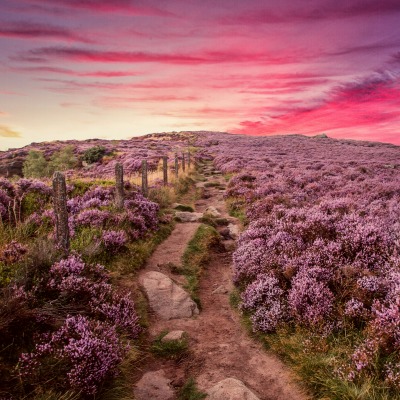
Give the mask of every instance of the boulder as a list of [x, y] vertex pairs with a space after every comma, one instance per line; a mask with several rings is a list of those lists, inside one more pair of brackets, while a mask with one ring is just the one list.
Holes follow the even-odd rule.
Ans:
[[186, 335], [185, 331], [180, 330], [176, 330], [170, 332], [161, 339], [161, 342], [166, 342], [171, 341], [182, 340], [184, 339]]
[[216, 218], [220, 217], [221, 215], [221, 213], [213, 206], [209, 206], [205, 211], [204, 215], [210, 216]]
[[239, 236], [240, 233], [239, 226], [231, 223], [228, 225], [229, 233], [229, 234], [231, 238], [236, 240]]
[[175, 217], [181, 222], [196, 222], [203, 217], [203, 213], [190, 212], [186, 211], [180, 211], [175, 213]]
[[198, 308], [195, 302], [190, 297], [188, 293], [172, 281], [168, 276], [156, 271], [150, 271], [145, 273], [141, 279], [141, 283], [145, 291], [149, 301], [149, 305], [160, 318], [166, 320], [184, 318], [189, 318], [199, 314]]
[[228, 378], [219, 382], [214, 386], [207, 391], [208, 395], [207, 399], [210, 400], [260, 400], [257, 396], [240, 381], [234, 378]]
[[170, 385], [171, 379], [166, 378], [164, 370], [159, 370], [145, 373], [142, 377], [137, 383], [134, 389], [134, 398], [137, 400], [173, 400], [175, 397], [174, 391]]

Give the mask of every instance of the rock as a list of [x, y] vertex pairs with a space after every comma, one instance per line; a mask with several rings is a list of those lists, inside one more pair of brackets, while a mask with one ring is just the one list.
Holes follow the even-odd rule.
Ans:
[[160, 370], [158, 371], [148, 372], [143, 375], [141, 379], [137, 383], [134, 389], [134, 398], [137, 400], [173, 400], [175, 397], [174, 391], [170, 385], [171, 380], [166, 378], [164, 370]]
[[182, 340], [184, 339], [186, 335], [185, 331], [180, 330], [176, 330], [170, 332], [161, 339], [161, 342], [165, 342], [177, 340]]
[[209, 216], [217, 218], [221, 216], [221, 213], [213, 206], [209, 206], [205, 211], [205, 213], [204, 214]]
[[234, 240], [223, 240], [222, 243], [226, 251], [234, 251], [236, 247], [236, 244]]
[[175, 216], [179, 221], [184, 222], [196, 222], [203, 217], [203, 213], [190, 212], [186, 211], [180, 211], [175, 213]]
[[217, 287], [216, 289], [212, 291], [212, 294], [224, 294], [228, 293], [228, 289], [225, 287], [221, 285], [222, 286]]
[[217, 383], [217, 384], [207, 391], [209, 396], [207, 399], [210, 400], [260, 400], [257, 396], [240, 381], [234, 378], [227, 378]]
[[160, 318], [166, 320], [182, 318], [189, 318], [200, 313], [195, 302], [190, 297], [188, 293], [176, 284], [167, 276], [157, 271], [149, 271], [143, 275], [141, 282], [149, 301], [150, 306]]
[[236, 240], [239, 236], [240, 233], [239, 226], [231, 223], [228, 225], [229, 233], [229, 234], [231, 238]]

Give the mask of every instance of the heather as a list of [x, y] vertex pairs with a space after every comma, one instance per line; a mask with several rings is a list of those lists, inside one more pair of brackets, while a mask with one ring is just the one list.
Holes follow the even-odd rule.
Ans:
[[[188, 140], [177, 137], [166, 145], [151, 137], [137, 141], [137, 148], [129, 140], [125, 144], [99, 141], [92, 143], [72, 141], [66, 149], [63, 143], [33, 144], [25, 150], [16, 150], [0, 156], [6, 158], [13, 153], [25, 156], [26, 177], [0, 178], [0, 335], [2, 339], [0, 351], [1, 398], [40, 398], [44, 396], [84, 398], [100, 398], [107, 393], [122, 391], [117, 385], [124, 379], [124, 366], [138, 357], [137, 347], [141, 346], [146, 318], [142, 296], [135, 287], [123, 284], [128, 273], [132, 277], [159, 243], [168, 236], [173, 227], [172, 213], [168, 208], [178, 195], [193, 183], [185, 174], [175, 178], [173, 151], [187, 151]], [[47, 177], [54, 168], [66, 171], [68, 226], [70, 242], [69, 255], [57, 245], [55, 224], [56, 220], [51, 180]], [[115, 166], [116, 162], [122, 162], [125, 170], [123, 207], [116, 207]], [[138, 179], [143, 159], [147, 159], [150, 173], [148, 197], [143, 194]], [[165, 186], [160, 178], [160, 156], [169, 155], [169, 183]]]
[[400, 363], [399, 352], [400, 302], [399, 225], [400, 201], [399, 147], [384, 144], [295, 136], [263, 138], [238, 136], [233, 147], [227, 135], [220, 134], [211, 140], [206, 137], [199, 139], [206, 155], [214, 157], [214, 164], [226, 174], [232, 174], [226, 193], [226, 199], [233, 215], [241, 216], [245, 226], [233, 258], [233, 278], [240, 291], [240, 309], [248, 319], [254, 332], [262, 335], [263, 341], [291, 362], [296, 370], [305, 377], [318, 395], [333, 396], [336, 390], [348, 388], [341, 394], [348, 399], [369, 382], [383, 398], [393, 397], [400, 388]]

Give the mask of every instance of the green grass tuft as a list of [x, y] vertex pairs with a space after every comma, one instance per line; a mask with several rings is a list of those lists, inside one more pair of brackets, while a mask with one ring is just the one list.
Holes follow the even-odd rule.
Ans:
[[219, 234], [212, 226], [201, 224], [193, 237], [190, 241], [182, 257], [183, 273], [186, 277], [187, 283], [185, 286], [194, 301], [200, 306], [200, 301], [198, 295], [198, 288], [199, 278], [203, 269], [208, 263], [210, 259], [210, 252], [211, 248], [217, 246], [219, 243]]
[[184, 385], [180, 390], [178, 394], [178, 400], [199, 400], [207, 398], [207, 394], [203, 392], [199, 391], [193, 378], [190, 378]]
[[150, 349], [152, 353], [158, 356], [174, 360], [180, 360], [187, 356], [189, 351], [189, 345], [188, 340], [186, 335], [180, 340], [172, 340], [163, 342], [162, 339], [167, 335], [168, 331], [163, 331], [155, 340], [151, 346]]

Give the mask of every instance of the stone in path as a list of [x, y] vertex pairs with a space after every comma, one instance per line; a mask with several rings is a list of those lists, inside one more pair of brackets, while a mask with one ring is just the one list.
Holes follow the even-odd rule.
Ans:
[[180, 211], [182, 212], [177, 212], [176, 211], [175, 216], [179, 221], [184, 222], [196, 222], [203, 217], [203, 213], [190, 212], [186, 211]]
[[209, 216], [217, 218], [221, 216], [221, 213], [213, 206], [209, 206], [205, 211], [205, 213], [204, 214]]
[[186, 336], [185, 331], [181, 330], [176, 330], [170, 332], [161, 339], [161, 342], [166, 342], [179, 340], [183, 340], [185, 337]]
[[231, 238], [236, 240], [239, 236], [240, 232], [239, 227], [238, 225], [235, 225], [231, 223], [228, 225], [229, 233], [229, 234]]
[[134, 390], [134, 398], [137, 400], [173, 400], [175, 397], [174, 392], [170, 384], [171, 381], [167, 378], [166, 378], [164, 370], [159, 370], [145, 373], [142, 378], [138, 381]]
[[145, 291], [148, 298], [150, 307], [152, 308], [159, 318], [166, 320], [184, 318], [189, 318], [199, 314], [198, 308], [195, 302], [190, 297], [188, 293], [176, 284], [167, 276], [157, 271], [149, 271], [144, 274], [141, 279], [141, 283]]
[[206, 398], [209, 400], [259, 400], [259, 398], [239, 380], [232, 378], [227, 378], [217, 383], [217, 384], [207, 391], [209, 396]]

